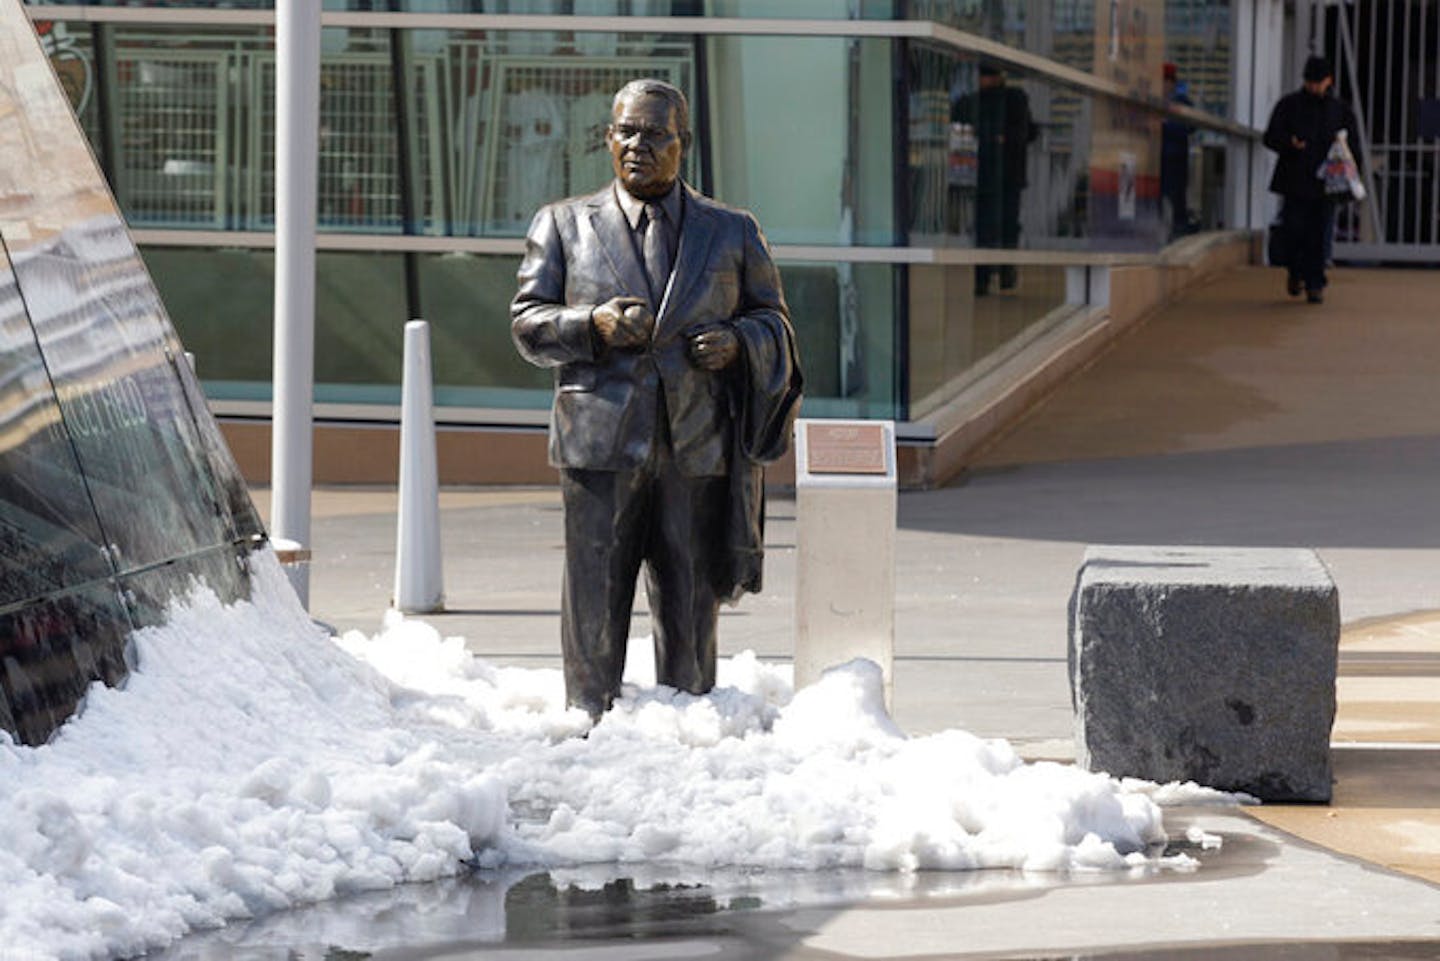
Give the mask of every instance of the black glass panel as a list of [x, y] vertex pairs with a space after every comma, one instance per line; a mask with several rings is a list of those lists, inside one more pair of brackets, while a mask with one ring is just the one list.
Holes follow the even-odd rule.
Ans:
[[153, 287], [66, 101], [18, 4], [7, 0], [0, 26], [0, 83], [11, 99], [2, 133], [7, 175], [13, 182], [1, 230], [23, 301], [39, 345], [115, 566], [121, 571], [144, 567], [236, 538], [232, 512], [196, 422], [196, 415], [182, 382], [183, 355]]
[[195, 420], [211, 472], [217, 486], [221, 504], [227, 513], [227, 524], [236, 541], [258, 541], [266, 536], [262, 521], [249, 495], [248, 488], [215, 420], [207, 414], [207, 404], [199, 381], [187, 363], [178, 369], [188, 405], [196, 415]]
[[0, 725], [27, 743], [39, 743], [71, 713], [91, 681], [114, 683], [125, 675], [125, 638], [132, 625], [158, 622], [169, 600], [201, 580], [230, 601], [246, 593], [245, 569], [235, 559], [264, 534], [242, 481], [207, 409], [167, 317], [35, 32], [18, 0], [0, 0], [0, 320], [0, 586]]
[[123, 576], [119, 580], [123, 597], [132, 619], [137, 626], [152, 626], [164, 623], [166, 609], [171, 602], [185, 597], [197, 581], [202, 582], [227, 605], [250, 597], [250, 586], [242, 548], [226, 545], [183, 558], [179, 558], [153, 569]]
[[0, 252], [0, 607], [105, 576], [110, 569], [101, 547], [103, 542], [69, 439], [61, 427], [58, 407], [7, 258]]
[[118, 217], [103, 215], [70, 225], [49, 241], [18, 252], [11, 246], [15, 274], [59, 398], [61, 410], [118, 567], [122, 570], [152, 564], [229, 538], [190, 409], [173, 362], [179, 346], [171, 342], [156, 295]]
[[53, 730], [67, 719], [91, 683], [98, 680], [113, 685], [126, 675], [125, 648], [130, 625], [111, 584], [103, 582], [73, 593], [50, 598], [0, 615], [0, 726], [12, 731], [23, 744], [42, 744]]

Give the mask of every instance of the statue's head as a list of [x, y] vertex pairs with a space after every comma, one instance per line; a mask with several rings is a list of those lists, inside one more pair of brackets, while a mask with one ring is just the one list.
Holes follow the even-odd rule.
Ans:
[[616, 176], [628, 193], [640, 199], [651, 199], [664, 196], [679, 177], [681, 163], [691, 141], [688, 104], [683, 92], [662, 80], [646, 78], [629, 82], [617, 92], [613, 100], [611, 125], [607, 128], [606, 139]]

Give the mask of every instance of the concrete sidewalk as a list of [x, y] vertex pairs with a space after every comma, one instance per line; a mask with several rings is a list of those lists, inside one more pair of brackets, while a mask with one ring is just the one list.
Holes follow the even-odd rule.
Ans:
[[[1440, 938], [1440, 889], [1350, 861], [1349, 857], [1440, 883], [1440, 584], [1440, 527], [1433, 494], [1440, 486], [1439, 271], [1338, 271], [1321, 307], [1285, 298], [1281, 272], [1248, 267], [1223, 275], [1141, 326], [986, 452], [974, 470], [955, 487], [901, 495], [899, 524], [895, 716], [912, 734], [953, 727], [1011, 740], [1028, 757], [1066, 759], [1072, 755], [1064, 612], [1085, 545], [1119, 543], [1314, 547], [1339, 585], [1344, 623], [1336, 746], [1337, 795], [1331, 807], [1266, 807], [1248, 812], [1290, 836], [1232, 814], [1220, 829], [1274, 852], [1256, 858], [1254, 885], [1198, 875], [1196, 884], [1067, 889], [1036, 906], [1046, 937], [1023, 925], [1010, 938], [955, 939], [964, 932], [993, 931], [977, 907], [961, 918], [931, 917], [938, 935], [893, 929], [881, 909], [846, 912], [896, 936], [883, 953], [861, 953], [859, 934], [846, 955], [836, 939], [810, 946], [848, 956], [887, 957], [941, 952], [954, 956], [1030, 949], [1082, 951], [1138, 945], [1313, 939]], [[447, 491], [442, 494], [447, 613], [427, 618], [444, 633], [464, 635], [473, 651], [506, 664], [557, 665], [561, 530], [558, 496], [552, 489]], [[313, 613], [338, 628], [377, 631], [393, 578], [394, 496], [392, 491], [324, 490], [315, 495]], [[748, 648], [769, 659], [790, 657], [794, 571], [794, 502], [772, 498], [767, 529], [766, 591], [722, 615], [722, 655]], [[1157, 922], [1133, 931], [1095, 923], [1094, 912], [1137, 910], [1141, 900]], [[1181, 921], [1200, 906], [1227, 913], [1219, 927]], [[642, 598], [633, 633], [647, 634]], [[1298, 835], [1346, 857], [1309, 849]], [[1224, 896], [1201, 886], [1232, 884]], [[1301, 913], [1279, 925], [1274, 912]]]

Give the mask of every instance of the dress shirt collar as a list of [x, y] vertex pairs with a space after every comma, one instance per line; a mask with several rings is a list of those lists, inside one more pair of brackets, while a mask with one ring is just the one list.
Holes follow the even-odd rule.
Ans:
[[613, 186], [616, 197], [632, 231], [638, 230], [640, 218], [644, 211], [646, 203], [659, 203], [670, 223], [672, 230], [678, 230], [681, 222], [682, 204], [682, 191], [678, 179], [669, 193], [657, 201], [647, 201], [631, 196], [617, 181]]

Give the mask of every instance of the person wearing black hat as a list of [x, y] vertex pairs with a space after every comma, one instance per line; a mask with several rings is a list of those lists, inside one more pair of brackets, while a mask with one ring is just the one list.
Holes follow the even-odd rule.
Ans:
[[[1325, 238], [1334, 217], [1334, 200], [1326, 195], [1324, 183], [1318, 173], [1339, 130], [1356, 131], [1356, 118], [1350, 107], [1332, 96], [1333, 70], [1327, 59], [1312, 55], [1304, 66], [1302, 88], [1283, 97], [1274, 107], [1264, 135], [1264, 145], [1278, 155], [1269, 190], [1283, 196], [1281, 215], [1287, 275], [1287, 292], [1294, 297], [1304, 292], [1310, 303], [1322, 303], [1325, 285]], [[1355, 162], [1362, 163], [1358, 151]]]

